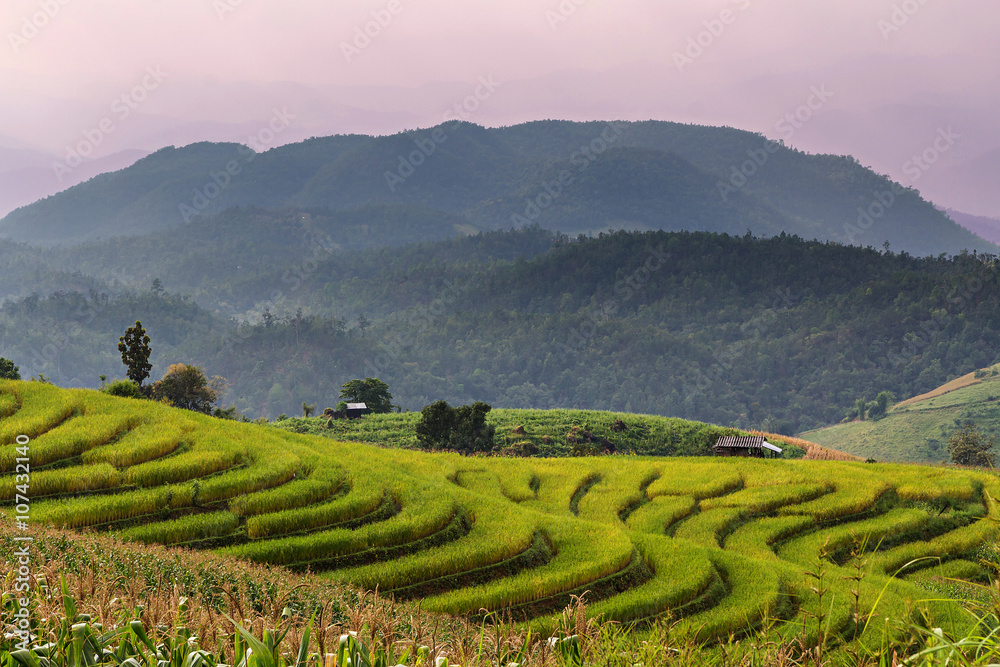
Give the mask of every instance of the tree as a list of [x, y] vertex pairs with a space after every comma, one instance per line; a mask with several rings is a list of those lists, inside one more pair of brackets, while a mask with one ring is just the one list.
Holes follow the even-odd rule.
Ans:
[[997, 442], [995, 437], [986, 438], [974, 424], [966, 423], [949, 438], [949, 453], [952, 462], [963, 465], [982, 467], [994, 467], [996, 460], [996, 454], [993, 450], [996, 446]]
[[221, 398], [227, 389], [225, 380], [217, 375], [210, 382], [202, 369], [196, 366], [180, 363], [171, 365], [160, 381], [153, 384], [152, 393], [154, 399], [168, 402], [174, 406], [211, 415], [213, 407]]
[[120, 338], [118, 348], [121, 354], [123, 363], [127, 368], [127, 377], [141, 388], [143, 383], [149, 376], [152, 365], [148, 362], [151, 351], [149, 345], [150, 339], [143, 328], [140, 321], [136, 321], [135, 325], [126, 330], [125, 335]]
[[351, 402], [364, 403], [372, 413], [390, 413], [393, 407], [391, 402], [392, 397], [387, 384], [376, 378], [366, 378], [365, 380], [355, 379], [344, 384], [339, 397]]
[[495, 426], [486, 423], [485, 418], [492, 406], [480, 401], [470, 405], [453, 408], [446, 401], [440, 400], [422, 408], [421, 418], [416, 427], [418, 441], [424, 449], [450, 449], [466, 454], [478, 452], [491, 451], [495, 446]]
[[491, 410], [491, 406], [482, 401], [478, 401], [469, 406], [462, 406], [455, 409], [455, 419], [451, 435], [451, 448], [464, 453], [481, 452], [491, 451], [494, 447], [495, 426], [486, 423], [486, 416]]
[[875, 401], [868, 405], [868, 416], [873, 420], [878, 420], [886, 415], [891, 403], [895, 400], [894, 393], [887, 391], [881, 391], [876, 397]]
[[310, 405], [303, 401], [302, 403], [303, 417], [308, 418], [314, 413], [315, 409], [315, 404]]
[[152, 282], [151, 289], [155, 294], [160, 295], [164, 290], [162, 282], [159, 278], [155, 278]]
[[866, 416], [867, 404], [864, 398], [858, 398], [855, 404], [855, 409], [860, 420], [864, 421]]
[[8, 359], [0, 357], [0, 379], [13, 380], [21, 380], [21, 377], [18, 366]]
[[421, 409], [421, 417], [416, 426], [417, 440], [424, 449], [430, 450], [448, 448], [455, 417], [454, 409], [444, 400], [439, 400]]

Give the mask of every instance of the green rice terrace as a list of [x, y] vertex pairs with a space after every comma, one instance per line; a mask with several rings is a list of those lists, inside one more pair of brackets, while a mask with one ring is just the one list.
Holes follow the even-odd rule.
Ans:
[[[924, 622], [948, 629], [966, 621], [958, 602], [936, 600], [908, 578], [923, 569], [969, 580], [984, 577], [975, 553], [997, 535], [999, 479], [990, 473], [930, 467], [836, 461], [617, 456], [569, 458], [466, 457], [350, 443], [207, 417], [147, 401], [115, 398], [91, 390], [64, 390], [42, 383], [0, 382], [0, 494], [5, 521], [12, 522], [20, 495], [29, 496], [31, 524], [109, 532], [131, 541], [188, 547], [305, 572], [401, 599], [419, 599], [425, 611], [480, 618], [489, 611], [503, 610], [545, 632], [572, 597], [586, 594], [589, 615], [640, 625], [668, 614], [684, 629], [707, 641], [776, 621], [787, 639], [817, 634], [812, 615], [823, 609], [825, 630], [834, 646], [858, 640], [873, 647], [898, 638], [906, 623]], [[30, 485], [15, 475], [26, 452], [30, 461]], [[15, 441], [21, 435], [31, 438], [25, 449]]]

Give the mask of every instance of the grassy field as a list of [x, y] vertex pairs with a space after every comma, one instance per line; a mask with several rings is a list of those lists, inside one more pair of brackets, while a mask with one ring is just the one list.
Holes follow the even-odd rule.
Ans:
[[[538, 448], [538, 455], [544, 457], [570, 456], [575, 442], [590, 446], [595, 453], [611, 452], [658, 456], [699, 456], [711, 454], [711, 447], [720, 435], [739, 434], [737, 430], [681, 419], [650, 415], [581, 410], [548, 410], [494, 409], [487, 416], [487, 422], [496, 427], [496, 441], [499, 448], [515, 448], [524, 443], [530, 443]], [[368, 443], [391, 447], [418, 449], [416, 426], [420, 418], [419, 412], [370, 415], [358, 420], [330, 420], [322, 417], [290, 418], [274, 423], [277, 428], [295, 433], [317, 435], [336, 440]], [[786, 436], [768, 434], [768, 441], [783, 447], [786, 459], [802, 457], [810, 444]]]
[[964, 422], [971, 421], [987, 434], [1000, 437], [1000, 367], [992, 367], [956, 379], [932, 391], [896, 404], [885, 417], [877, 421], [854, 421], [802, 433], [801, 437], [820, 445], [866, 458], [870, 457], [882, 461], [932, 463], [948, 461], [948, 437]]
[[[373, 589], [400, 599], [420, 599], [422, 610], [476, 618], [489, 611], [506, 611], [544, 635], [556, 629], [558, 613], [577, 596], [584, 595], [591, 612], [608, 621], [645, 624], [668, 614], [699, 641], [748, 632], [777, 620], [787, 637], [817, 638], [817, 625], [809, 620], [821, 603], [828, 617], [825, 631], [830, 648], [847, 647], [858, 640], [871, 648], [910, 630], [880, 622], [863, 631], [852, 620], [855, 607], [889, 619], [911, 619], [921, 608], [934, 625], [959, 632], [966, 617], [954, 602], [934, 601], [911, 581], [922, 568], [946, 563], [949, 571], [978, 576], [977, 549], [997, 537], [999, 478], [990, 473], [915, 466], [836, 461], [620, 456], [549, 458], [464, 457], [338, 441], [256, 425], [224, 421], [160, 405], [34, 383], [0, 382], [0, 404], [10, 405], [0, 423], [0, 468], [5, 534], [12, 534], [18, 494], [30, 498], [30, 524], [93, 529], [141, 543], [166, 543], [310, 573], [330, 582]], [[810, 573], [822, 564], [827, 597], [817, 598]], [[861, 584], [851, 584], [859, 554], [869, 550]], [[19, 457], [31, 460], [29, 478], [17, 478]], [[927, 557], [905, 569], [906, 579], [891, 576], [904, 564]], [[32, 433], [26, 446], [15, 442], [21, 433]], [[525, 434], [542, 428], [523, 420]]]

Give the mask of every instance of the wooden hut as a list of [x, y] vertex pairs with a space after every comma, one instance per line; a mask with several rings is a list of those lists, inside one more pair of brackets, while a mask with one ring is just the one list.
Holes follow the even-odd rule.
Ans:
[[756, 436], [722, 436], [713, 447], [716, 456], [729, 456], [767, 458], [781, 457], [782, 449], [765, 441], [764, 436]]
[[346, 415], [348, 419], [352, 419], [359, 418], [371, 412], [365, 403], [346, 403]]

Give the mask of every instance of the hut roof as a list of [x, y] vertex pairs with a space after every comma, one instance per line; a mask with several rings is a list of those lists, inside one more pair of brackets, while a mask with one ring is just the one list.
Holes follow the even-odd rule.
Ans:
[[763, 448], [777, 453], [781, 453], [782, 449], [765, 441], [764, 436], [721, 436], [713, 448], [739, 448], [758, 449]]

